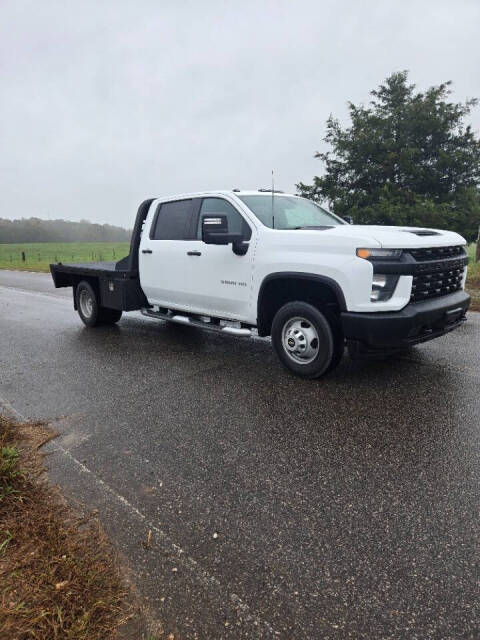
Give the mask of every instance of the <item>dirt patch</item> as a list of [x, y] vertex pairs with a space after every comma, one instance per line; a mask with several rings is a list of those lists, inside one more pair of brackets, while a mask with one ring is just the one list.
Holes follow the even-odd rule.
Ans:
[[471, 297], [471, 301], [470, 310], [475, 311], [480, 311], [480, 263], [475, 263], [477, 264], [469, 266], [469, 273], [466, 284], [466, 289]]
[[44, 476], [43, 457], [38, 448], [55, 435], [42, 423], [19, 424], [0, 416], [0, 637], [12, 640], [30, 639], [95, 640], [127, 637], [138, 640], [145, 636], [138, 605], [132, 605], [133, 594], [112, 548], [93, 514], [79, 515], [66, 505], [59, 492], [48, 484]]
[[480, 289], [474, 290], [476, 289], [469, 289], [466, 291], [470, 294], [471, 298], [470, 310], [472, 311], [476, 311], [480, 312]]

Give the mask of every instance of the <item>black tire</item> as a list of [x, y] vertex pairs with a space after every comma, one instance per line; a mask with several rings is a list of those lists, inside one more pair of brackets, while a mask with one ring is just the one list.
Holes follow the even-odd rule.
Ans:
[[100, 307], [97, 295], [94, 289], [88, 281], [82, 281], [76, 286], [75, 299], [78, 313], [82, 321], [86, 326], [93, 327], [100, 324], [99, 317], [100, 316], [99, 311]]
[[95, 290], [89, 282], [85, 281], [81, 281], [77, 286], [75, 291], [77, 311], [82, 321], [86, 326], [91, 327], [102, 325], [114, 324], [119, 321], [122, 315], [122, 311], [107, 308], [100, 306], [97, 294]]
[[332, 330], [334, 339], [334, 353], [330, 364], [325, 372], [325, 374], [335, 369], [340, 363], [344, 355], [346, 344], [345, 339], [339, 318], [333, 312], [325, 312], [325, 316]]
[[337, 366], [343, 354], [344, 342], [339, 325], [327, 319], [326, 315], [314, 306], [304, 302], [296, 301], [288, 303], [281, 307], [274, 317], [271, 330], [272, 344], [280, 360], [285, 367], [297, 375], [306, 378], [312, 379], [320, 377]]
[[122, 311], [120, 310], [111, 309], [103, 307], [100, 307], [100, 324], [107, 325], [115, 324], [121, 319], [122, 315]]

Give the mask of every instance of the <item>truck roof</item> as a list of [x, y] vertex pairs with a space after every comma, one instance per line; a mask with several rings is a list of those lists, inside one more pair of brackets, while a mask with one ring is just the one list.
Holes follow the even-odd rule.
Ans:
[[[187, 198], [200, 197], [217, 196], [222, 195], [235, 196], [239, 197], [240, 196], [262, 195], [271, 197], [272, 191], [267, 189], [261, 190], [242, 190], [232, 189], [228, 190], [222, 189], [217, 190], [210, 190], [206, 191], [185, 193], [161, 196], [156, 200], [170, 200]], [[301, 197], [297, 195], [275, 190], [274, 193], [275, 196]]]

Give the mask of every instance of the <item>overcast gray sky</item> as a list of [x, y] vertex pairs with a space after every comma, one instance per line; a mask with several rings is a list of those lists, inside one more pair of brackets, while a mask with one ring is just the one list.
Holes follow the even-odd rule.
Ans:
[[[278, 188], [291, 191], [299, 180], [307, 182], [323, 168], [312, 154], [323, 146], [325, 122], [330, 113], [345, 121], [347, 101], [368, 102], [368, 93], [393, 71], [410, 69], [410, 79], [422, 88], [450, 79], [454, 81], [454, 100], [480, 96], [480, 2], [476, 0], [357, 0], [235, 1], [63, 0], [1, 0], [0, 9], [0, 217], [64, 217], [131, 226], [138, 203], [144, 198], [205, 189], [269, 186], [273, 167]], [[480, 108], [470, 117], [477, 134], [480, 127]]]

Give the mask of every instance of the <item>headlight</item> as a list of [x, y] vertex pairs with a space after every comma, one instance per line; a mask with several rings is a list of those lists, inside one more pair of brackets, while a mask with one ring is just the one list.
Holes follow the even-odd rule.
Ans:
[[384, 301], [390, 299], [394, 293], [398, 280], [398, 276], [389, 274], [373, 274], [372, 289], [370, 299], [372, 302], [379, 301]]
[[402, 253], [402, 249], [392, 249], [374, 248], [370, 249], [366, 248], [360, 248], [356, 250], [357, 256], [361, 258], [368, 259], [397, 259], [401, 257]]

